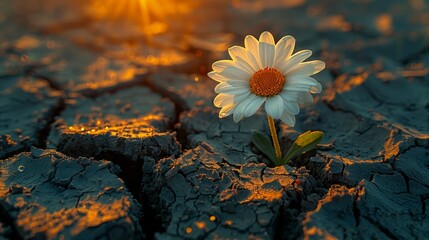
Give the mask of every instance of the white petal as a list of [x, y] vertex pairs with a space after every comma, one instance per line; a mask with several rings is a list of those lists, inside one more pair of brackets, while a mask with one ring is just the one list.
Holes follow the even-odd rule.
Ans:
[[222, 94], [218, 94], [213, 101], [214, 105], [217, 107], [222, 107], [233, 104], [234, 102], [234, 95], [232, 95], [221, 93]]
[[310, 90], [310, 93], [320, 93], [322, 91], [322, 87], [320, 83], [319, 82], [316, 86], [312, 86]]
[[259, 42], [262, 42], [267, 43], [273, 45], [275, 45], [274, 39], [272, 34], [269, 32], [268, 31], [264, 31], [260, 36], [259, 38]]
[[223, 82], [218, 84], [215, 88], [215, 92], [218, 93], [222, 93], [234, 95], [243, 94], [249, 92], [250, 92], [249, 86], [244, 85], [244, 83], [238, 83], [241, 81], [237, 81], [231, 82], [232, 80], [228, 81], [230, 82]]
[[247, 72], [251, 75], [253, 75], [257, 70], [254, 68], [253, 63], [251, 63], [242, 58], [237, 56], [236, 61], [236, 65]]
[[[254, 94], [250, 94], [248, 97], [238, 104], [236, 106], [233, 117], [234, 122], [238, 122], [244, 118], [253, 114], [258, 110], [260, 106], [259, 103], [261, 104], [263, 103], [265, 99], [263, 97], [262, 99]], [[262, 103], [259, 102], [263, 101], [262, 102]]]
[[302, 84], [311, 86], [315, 86], [319, 83], [313, 78], [308, 76], [300, 75], [295, 75], [287, 78], [287, 83], [292, 84]]
[[274, 67], [278, 67], [284, 62], [288, 59], [289, 59], [294, 49], [295, 44], [295, 40], [292, 36], [288, 35], [279, 40], [275, 47], [275, 54]]
[[241, 94], [235, 95], [233, 100], [234, 104], [236, 104], [240, 103], [250, 95], [251, 93], [249, 90], [248, 92]]
[[281, 72], [285, 75], [287, 75], [288, 71], [311, 56], [312, 55], [312, 51], [308, 50], [303, 50], [294, 54], [285, 62], [280, 64], [279, 69], [280, 67], [280, 72]]
[[234, 112], [236, 105], [228, 105], [224, 107], [220, 110], [219, 114], [219, 118], [222, 118], [226, 117], [230, 115]]
[[233, 117], [233, 121], [237, 123], [243, 119], [244, 119], [245, 115], [244, 116], [245, 107], [247, 106], [246, 104], [246, 100], [244, 100], [239, 104], [237, 104], [237, 105], [234, 112]]
[[212, 67], [215, 72], [221, 72], [228, 67], [233, 66], [235, 65], [233, 61], [229, 60], [220, 60], [222, 61], [217, 61], [212, 64]]
[[245, 46], [246, 50], [252, 53], [256, 56], [258, 56], [258, 41], [255, 37], [251, 35], [247, 35], [245, 38]]
[[277, 95], [267, 99], [265, 105], [265, 109], [268, 115], [269, 115], [275, 119], [279, 119], [282, 116], [284, 108], [283, 106], [284, 104], [284, 100], [278, 95]]
[[284, 109], [290, 114], [295, 115], [299, 114], [300, 110], [299, 105], [295, 102], [285, 102], [284, 107]]
[[290, 102], [295, 102], [299, 104], [302, 103], [311, 103], [313, 102], [313, 98], [311, 94], [307, 92], [299, 91], [290, 91], [284, 90], [280, 95], [285, 101]]
[[218, 82], [225, 82], [227, 79], [228, 81], [228, 79], [218, 74], [217, 72], [213, 71], [208, 73], [208, 77], [209, 77], [214, 80]]
[[[287, 89], [290, 90], [297, 89], [297, 91], [308, 91], [311, 93], [319, 93], [322, 91], [322, 87], [320, 83], [315, 80], [314, 78], [306, 76], [293, 76], [289, 78], [289, 82], [287, 83], [285, 88], [283, 89]], [[307, 90], [302, 90], [304, 89], [309, 89]]]
[[309, 92], [311, 88], [312, 87], [307, 85], [293, 84], [286, 84], [286, 87], [285, 85], [284, 90], [289, 91], [296, 91]]
[[238, 46], [233, 46], [228, 49], [228, 52], [231, 58], [235, 61], [237, 60], [237, 57], [241, 57], [243, 59], [247, 60], [247, 50], [245, 48]]
[[262, 69], [261, 66], [259, 59], [259, 56], [257, 57], [253, 54], [249, 52], [248, 53], [248, 62], [252, 67], [255, 71], [255, 72], [261, 69]]
[[299, 64], [294, 67], [288, 72], [288, 76], [298, 75], [302, 75], [309, 76], [313, 75], [321, 71], [325, 68], [325, 64], [323, 61], [317, 60], [313, 60], [315, 61], [310, 61], [302, 63]]
[[311, 88], [312, 87], [307, 85], [293, 84], [287, 84], [284, 88], [284, 90], [289, 91], [296, 91], [309, 92]]
[[313, 97], [310, 93], [306, 92], [300, 92], [302, 93], [298, 95], [298, 103], [312, 103], [313, 101]]
[[296, 122], [295, 117], [295, 116], [290, 114], [286, 112], [284, 112], [280, 119], [286, 124], [292, 127], [294, 127]]
[[255, 71], [253, 69], [246, 61], [242, 60], [240, 56], [235, 56], [235, 61], [228, 60], [224, 60], [218, 61], [212, 64], [212, 67], [214, 71], [219, 73], [224, 71], [225, 70], [230, 67], [234, 67], [238, 68], [243, 71], [244, 71], [249, 75], [253, 75]]
[[262, 68], [271, 67], [273, 66], [275, 51], [275, 46], [273, 45], [262, 42], [260, 42], [259, 45], [259, 52], [260, 60], [262, 67]]
[[215, 98], [213, 102], [216, 107], [221, 108], [222, 108], [229, 105], [236, 105], [242, 101], [250, 95], [250, 91], [246, 93], [237, 95], [226, 94], [222, 93], [217, 95]]
[[[260, 65], [259, 60], [256, 59], [254, 55], [247, 51], [243, 48], [237, 47], [233, 48], [230, 48], [230, 54], [234, 60], [237, 66], [241, 66], [244, 64], [248, 64], [251, 68], [251, 74], [252, 74], [260, 69]], [[243, 67], [241, 68], [245, 69], [247, 68]]]
[[232, 66], [228, 67], [218, 74], [228, 79], [241, 80], [246, 80], [246, 81], [250, 79], [251, 75], [245, 71], [235, 66]]
[[244, 111], [245, 118], [246, 117], [248, 117], [256, 113], [263, 103], [265, 102], [266, 98], [255, 95], [252, 94], [249, 101], [248, 100], [247, 106]]
[[258, 65], [258, 69], [261, 69], [262, 67], [259, 60], [259, 45], [258, 41], [255, 37], [251, 35], [247, 35], [245, 38], [245, 47], [248, 52], [257, 60]]
[[220, 84], [228, 84], [235, 87], [240, 87], [244, 88], [249, 89], [249, 85], [248, 81], [239, 80], [231, 79], [233, 80], [228, 80]]
[[303, 92], [293, 91], [283, 90], [280, 95], [284, 100], [285, 101], [294, 102], [298, 102], [298, 97], [299, 99], [298, 95]]
[[320, 93], [322, 89], [322, 87], [319, 82], [312, 78], [307, 76], [296, 75], [289, 78], [288, 79], [283, 89], [289, 91], [301, 91], [315, 93]]

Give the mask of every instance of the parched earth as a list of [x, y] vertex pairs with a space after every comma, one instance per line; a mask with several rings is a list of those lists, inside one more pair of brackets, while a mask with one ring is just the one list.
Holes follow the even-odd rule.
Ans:
[[[208, 1], [198, 6], [208, 13], [194, 15], [203, 27], [189, 32], [149, 41], [147, 37], [119, 28], [115, 28], [85, 14], [79, 4], [67, 0], [60, 5], [44, 0], [36, 7], [23, 1], [3, 0], [0, 6], [0, 239], [426, 239], [429, 234], [429, 90], [429, 4], [419, 0], [351, 1], [268, 1], [261, 5], [254, 1], [238, 1], [231, 6], [226, 2]], [[277, 38], [287, 34], [295, 35], [298, 49], [312, 49], [314, 58], [327, 62], [327, 69], [315, 76], [324, 86], [323, 92], [314, 97], [314, 104], [303, 105], [294, 129], [277, 122], [283, 147], [288, 147], [300, 133], [309, 130], [325, 131], [325, 138], [318, 148], [293, 161], [290, 165], [272, 168], [264, 164], [264, 157], [250, 142], [251, 131], [255, 129], [269, 133], [265, 115], [262, 111], [236, 125], [230, 118], [220, 119], [213, 103], [215, 82], [204, 76], [213, 61], [227, 55], [224, 47], [210, 40], [215, 34], [240, 45], [245, 34], [256, 34], [269, 29]], [[217, 4], [222, 4], [222, 16], [210, 12]], [[163, 58], [164, 48], [171, 56]]]

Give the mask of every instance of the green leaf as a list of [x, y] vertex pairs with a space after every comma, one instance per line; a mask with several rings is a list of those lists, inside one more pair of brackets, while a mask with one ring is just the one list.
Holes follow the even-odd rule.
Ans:
[[270, 139], [264, 134], [262, 132], [254, 130], [253, 132], [252, 130], [252, 135], [251, 140], [256, 147], [271, 160], [274, 165], [278, 165], [278, 161], [276, 156], [275, 151]]
[[283, 159], [282, 164], [286, 164], [292, 159], [303, 153], [307, 152], [315, 148], [317, 144], [321, 142], [323, 138], [324, 134], [323, 132], [319, 131], [307, 131], [299, 136], [295, 141], [290, 149]]

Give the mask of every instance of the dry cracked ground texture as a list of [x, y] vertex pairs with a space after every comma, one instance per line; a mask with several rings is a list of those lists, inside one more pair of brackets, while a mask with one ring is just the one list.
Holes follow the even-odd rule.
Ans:
[[[248, 33], [257, 34], [267, 28], [278, 35], [291, 34], [297, 38], [299, 49], [309, 48], [328, 65], [326, 70], [316, 76], [324, 86], [324, 92], [314, 98], [314, 104], [303, 106], [294, 129], [279, 123], [282, 144], [286, 147], [302, 132], [309, 129], [325, 131], [324, 144], [286, 166], [271, 168], [262, 163], [264, 157], [249, 143], [250, 133], [254, 128], [268, 133], [264, 113], [259, 113], [236, 125], [230, 118], [219, 120], [212, 104], [214, 82], [197, 73], [200, 66], [209, 67], [200, 57], [176, 66], [155, 70], [141, 66], [135, 59], [125, 59], [106, 53], [106, 47], [123, 49], [126, 44], [110, 36], [103, 36], [101, 48], [86, 44], [99, 34], [88, 21], [75, 21], [69, 24], [58, 21], [58, 15], [39, 19], [39, 25], [47, 24], [56, 31], [48, 34], [16, 18], [8, 1], [0, 2], [0, 159], [0, 239], [139, 239], [143, 238], [170, 239], [283, 239], [425, 239], [429, 233], [429, 48], [427, 23], [429, 8], [423, 1], [398, 1], [359, 1], [335, 3], [331, 1], [306, 1], [292, 7], [279, 4], [263, 11], [241, 14], [222, 30], [234, 33], [237, 39]], [[186, 54], [208, 53], [192, 46]]]

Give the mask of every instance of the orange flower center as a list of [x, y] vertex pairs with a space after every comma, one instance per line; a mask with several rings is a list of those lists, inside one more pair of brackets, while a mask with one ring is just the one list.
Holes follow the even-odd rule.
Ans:
[[282, 90], [286, 81], [285, 77], [276, 69], [267, 67], [267, 68], [255, 72], [250, 80], [250, 86], [251, 92], [259, 96], [268, 97], [278, 95]]

